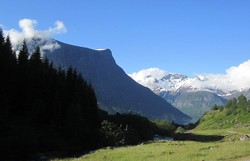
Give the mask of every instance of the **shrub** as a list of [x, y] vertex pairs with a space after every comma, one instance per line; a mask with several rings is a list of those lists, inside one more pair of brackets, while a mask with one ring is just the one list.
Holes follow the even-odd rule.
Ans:
[[175, 132], [178, 133], [184, 133], [185, 131], [186, 130], [182, 127], [178, 127]]
[[122, 130], [121, 131], [121, 127], [119, 127], [115, 124], [111, 122], [110, 122], [107, 120], [103, 120], [101, 124], [101, 134], [103, 138], [103, 142], [104, 146], [117, 146], [123, 144], [124, 144], [124, 134]]
[[170, 134], [174, 132], [176, 128], [173, 124], [165, 120], [164, 120], [156, 119], [158, 120], [154, 120], [153, 123], [155, 123], [157, 127], [157, 133], [161, 135], [165, 135]]
[[211, 109], [211, 110], [215, 111], [213, 110], [218, 110], [220, 108], [215, 104]]

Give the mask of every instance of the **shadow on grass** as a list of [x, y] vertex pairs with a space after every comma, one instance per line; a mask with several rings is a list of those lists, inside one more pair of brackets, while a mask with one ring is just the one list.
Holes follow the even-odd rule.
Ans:
[[224, 139], [224, 136], [218, 135], [201, 135], [189, 133], [177, 133], [173, 135], [173, 139], [179, 141], [190, 141], [205, 142], [211, 142], [220, 141]]

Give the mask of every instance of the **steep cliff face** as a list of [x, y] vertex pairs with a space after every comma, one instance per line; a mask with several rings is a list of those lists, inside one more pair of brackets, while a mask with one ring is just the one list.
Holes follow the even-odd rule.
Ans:
[[120, 112], [121, 113], [128, 112], [132, 111], [146, 116], [150, 118], [164, 118], [177, 123], [187, 123], [191, 118], [178, 110], [164, 100], [160, 97], [156, 95], [149, 89], [141, 85], [136, 82], [125, 73], [116, 63], [109, 49], [101, 50], [94, 50], [86, 48], [74, 46], [58, 42], [61, 47], [53, 51], [47, 51], [45, 54], [53, 63], [63, 68], [67, 68], [71, 66], [79, 71], [87, 81], [91, 83], [94, 88], [95, 89], [99, 104], [100, 107], [106, 110], [110, 113]]

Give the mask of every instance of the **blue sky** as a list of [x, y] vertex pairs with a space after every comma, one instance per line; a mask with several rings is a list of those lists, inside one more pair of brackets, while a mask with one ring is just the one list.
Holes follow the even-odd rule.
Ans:
[[196, 73], [225, 73], [225, 70], [232, 66], [236, 66], [246, 61], [250, 58], [250, 1], [246, 0], [159, 0], [155, 1], [151, 0], [75, 0], [68, 1], [50, 0], [37, 1], [30, 0], [2, 0], [1, 6], [0, 22], [6, 30], [13, 29], [19, 30], [18, 21], [24, 18], [34, 19], [38, 22], [36, 29], [43, 30], [53, 26], [55, 21], [59, 20], [63, 22], [67, 29], [66, 33], [53, 36], [55, 39], [72, 44], [92, 48], [110, 48], [118, 65], [122, 67], [126, 73], [132, 73], [146, 68], [157, 67], [167, 71], [185, 74], [192, 76]]

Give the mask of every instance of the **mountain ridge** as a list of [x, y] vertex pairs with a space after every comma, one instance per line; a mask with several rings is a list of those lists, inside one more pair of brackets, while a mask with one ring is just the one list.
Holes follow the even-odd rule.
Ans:
[[97, 97], [99, 101], [99, 106], [106, 110], [110, 113], [114, 113], [119, 112], [119, 113], [134, 112], [146, 116], [150, 118], [161, 118], [176, 122], [181, 124], [189, 122], [191, 118], [180, 111], [168, 103], [158, 96], [154, 94], [151, 90], [145, 87], [140, 85], [126, 74], [121, 67], [117, 65], [113, 57], [110, 49], [100, 50], [89, 49], [89, 48], [75, 46], [57, 41], [60, 46], [61, 47], [52, 51], [46, 51], [44, 55], [50, 59], [56, 66], [60, 66], [62, 69], [70, 67], [70, 66], [77, 69], [89, 83], [91, 83], [96, 92]]
[[224, 84], [228, 83], [223, 80], [220, 81], [221, 84], [219, 84], [214, 80], [212, 79], [217, 79], [215, 75], [210, 75], [202, 74], [198, 75], [195, 77], [189, 77], [183, 74], [180, 74], [167, 72], [158, 68], [149, 68], [128, 75], [136, 81], [141, 84], [149, 88], [153, 91], [158, 94], [163, 91], [168, 92], [166, 91], [175, 92], [181, 92], [186, 91], [184, 92], [201, 91], [205, 91], [214, 93], [222, 97], [227, 97], [236, 93], [241, 92], [247, 91], [250, 87], [241, 88], [235, 89], [225, 89], [221, 87], [223, 82]]

